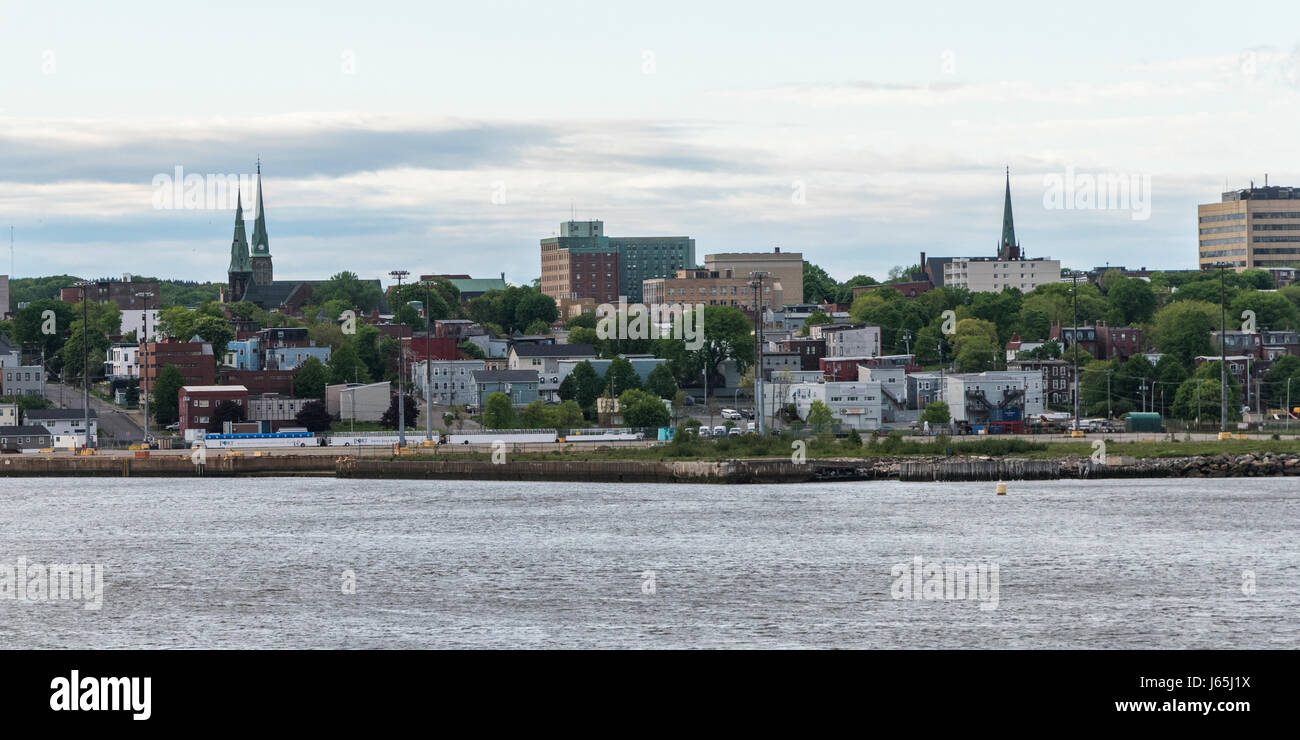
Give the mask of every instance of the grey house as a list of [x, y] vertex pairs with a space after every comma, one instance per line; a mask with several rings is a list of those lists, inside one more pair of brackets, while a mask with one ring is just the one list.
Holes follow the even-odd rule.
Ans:
[[53, 437], [45, 427], [28, 425], [26, 426], [8, 426], [0, 427], [0, 453], [7, 453], [32, 452], [53, 447]]
[[481, 409], [491, 393], [500, 392], [509, 396], [514, 406], [524, 406], [539, 398], [539, 374], [533, 370], [482, 370], [473, 373], [473, 379], [478, 393], [476, 403]]

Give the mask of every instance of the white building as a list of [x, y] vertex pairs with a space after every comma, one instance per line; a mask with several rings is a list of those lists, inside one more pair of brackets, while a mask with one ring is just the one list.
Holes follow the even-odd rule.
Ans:
[[476, 385], [473, 381], [473, 373], [484, 370], [486, 363], [482, 360], [435, 360], [431, 362], [420, 361], [411, 364], [413, 394], [422, 402], [425, 398], [426, 366], [431, 378], [431, 400], [434, 405], [452, 406], [461, 405], [472, 405], [478, 402]]
[[826, 343], [825, 357], [878, 357], [881, 353], [881, 327], [859, 324], [821, 324], [810, 327], [809, 336], [814, 339], [824, 339]]
[[1000, 292], [1007, 288], [1016, 288], [1026, 293], [1043, 284], [1060, 282], [1060, 261], [1042, 258], [1007, 261], [991, 258], [962, 258], [951, 258], [943, 267], [943, 287], [965, 288], [973, 292]]
[[[386, 382], [367, 384], [348, 384], [338, 389], [338, 417], [342, 420], [371, 421], [379, 421], [391, 404], [392, 391], [391, 384]], [[327, 387], [327, 398], [330, 394], [329, 389], [338, 386]]]
[[0, 427], [15, 427], [19, 425], [18, 418], [18, 405], [14, 403], [0, 403]]
[[988, 421], [994, 410], [1020, 409], [1020, 420], [1044, 413], [1043, 373], [1036, 371], [992, 371], [976, 374], [953, 374], [944, 377], [942, 400], [948, 404], [953, 421], [961, 421], [978, 424]]
[[72, 448], [86, 446], [86, 417], [88, 413], [91, 444], [96, 445], [98, 430], [97, 415], [94, 409], [87, 410], [80, 408], [65, 408], [63, 409], [51, 409], [29, 410], [24, 415], [24, 424], [31, 426], [40, 426], [46, 428], [54, 438], [55, 447]]
[[[159, 309], [124, 309], [120, 311], [121, 323], [121, 334], [125, 336], [135, 331], [136, 340], [141, 342], [152, 341], [157, 341], [158, 333]], [[145, 337], [146, 329], [149, 336]]]
[[106, 353], [105, 372], [108, 377], [114, 379], [140, 378], [139, 346], [134, 344], [120, 343], [111, 346]]
[[861, 431], [871, 431], [881, 428], [883, 404], [881, 384], [877, 382], [846, 382], [807, 383], [791, 386], [787, 392], [786, 403], [793, 403], [800, 418], [806, 421], [814, 401], [820, 401], [827, 406], [836, 422], [843, 428], [849, 428]]

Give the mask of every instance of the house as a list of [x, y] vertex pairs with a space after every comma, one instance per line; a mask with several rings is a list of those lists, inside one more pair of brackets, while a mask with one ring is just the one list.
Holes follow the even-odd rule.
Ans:
[[558, 363], [562, 360], [573, 360], [596, 359], [596, 353], [590, 344], [559, 344], [517, 343], [511, 347], [508, 357], [507, 368], [512, 371], [531, 370], [538, 374], [540, 383], [538, 391], [545, 400], [557, 400], [559, 386], [562, 380], [560, 376]]
[[948, 404], [953, 421], [976, 425], [988, 425], [1003, 431], [1019, 433], [1023, 430], [1023, 419], [1044, 413], [1043, 377], [1041, 371], [989, 371], [981, 373], [951, 374], [944, 377], [942, 400]]
[[115, 343], [108, 348], [104, 367], [105, 377], [112, 379], [126, 379], [139, 378], [141, 369], [139, 362], [139, 345], [128, 343]]
[[473, 379], [473, 373], [486, 369], [484, 360], [436, 360], [427, 363], [422, 360], [411, 365], [412, 392], [422, 401], [426, 397], [425, 390], [426, 379], [430, 381], [430, 397], [433, 404], [446, 406], [465, 405], [472, 405], [478, 402], [478, 391]]
[[539, 392], [540, 378], [536, 370], [522, 370], [476, 371], [473, 376], [478, 398], [475, 405], [481, 408], [491, 394], [495, 392], [506, 393], [514, 406], [525, 406], [540, 397]]
[[1062, 347], [1063, 351], [1071, 346], [1077, 335], [1081, 349], [1086, 351], [1095, 359], [1108, 360], [1114, 358], [1125, 361], [1133, 355], [1141, 353], [1142, 335], [1141, 329], [1137, 327], [1110, 327], [1104, 322], [1098, 321], [1094, 326], [1063, 327], [1060, 321], [1053, 322], [1048, 339], [1056, 340]]
[[[589, 362], [596, 374], [603, 378], [606, 374], [612, 362], [612, 359], [572, 359], [557, 361], [558, 375], [561, 384], [576, 367], [583, 362]], [[658, 366], [665, 363], [666, 359], [645, 355], [621, 355], [622, 359], [627, 359], [638, 377], [640, 383], [644, 386], [648, 380], [650, 373]]]
[[1044, 392], [1048, 406], [1070, 406], [1073, 402], [1073, 362], [1066, 359], [1055, 359], [1027, 360], [1014, 360], [1007, 362], [1007, 371], [1036, 371], [1042, 374]]
[[89, 416], [90, 446], [97, 446], [98, 436], [98, 427], [97, 414], [94, 409], [70, 408], [60, 409], [33, 409], [24, 413], [24, 423], [29, 426], [41, 426], [48, 430], [58, 443], [54, 446], [72, 449], [87, 446], [86, 433], [86, 417]]
[[1300, 356], [1300, 332], [1292, 329], [1280, 330], [1265, 330], [1261, 331], [1262, 340], [1265, 358], [1271, 361], [1278, 357], [1287, 355]]
[[25, 425], [23, 426], [0, 426], [0, 453], [30, 453], [37, 452], [42, 449], [51, 449], [53, 445], [53, 438], [49, 431], [41, 426]]
[[825, 339], [806, 337], [793, 337], [777, 341], [778, 349], [783, 352], [792, 352], [798, 355], [801, 361], [800, 369], [805, 371], [820, 370], [819, 361], [826, 356], [826, 343]]
[[294, 371], [301, 367], [308, 358], [315, 358], [323, 364], [328, 363], [331, 351], [329, 347], [305, 347], [300, 346], [296, 347], [267, 347], [264, 352], [264, 369], [270, 371]]
[[19, 426], [18, 412], [19, 406], [15, 403], [0, 403], [0, 427], [7, 426]]
[[6, 365], [0, 368], [0, 397], [9, 396], [28, 396], [45, 397], [45, 375], [44, 368], [39, 365]]
[[199, 430], [206, 430], [213, 416], [215, 408], [224, 401], [232, 401], [244, 407], [247, 417], [248, 397], [248, 389], [241, 385], [202, 385], [190, 386], [180, 387], [178, 398], [179, 431], [186, 440], [194, 440]]
[[815, 339], [824, 339], [826, 343], [825, 357], [872, 357], [881, 355], [881, 328], [864, 324], [833, 323], [812, 325], [809, 330], [809, 336]]

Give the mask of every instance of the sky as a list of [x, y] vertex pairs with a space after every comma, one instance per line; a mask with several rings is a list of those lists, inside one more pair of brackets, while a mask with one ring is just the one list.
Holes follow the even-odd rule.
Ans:
[[[393, 270], [497, 276], [522, 285], [540, 274], [538, 242], [570, 217], [603, 220], [610, 236], [686, 235], [696, 239], [697, 256], [724, 251], [799, 251], [839, 280], [916, 263], [922, 250], [932, 256], [992, 256], [999, 240], [1008, 167], [1018, 241], [1030, 256], [1061, 259], [1068, 267], [1194, 268], [1197, 205], [1253, 182], [1300, 186], [1294, 131], [1300, 108], [1300, 6], [1269, 2], [1242, 13], [1207, 4], [1103, 2], [1061, 7], [1046, 3], [654, 2], [487, 0], [474, 3], [79, 3], [0, 3], [0, 227], [13, 226], [13, 260], [0, 259], [0, 270], [18, 276], [135, 274], [224, 283], [235, 210], [219, 190], [173, 199], [175, 174], [250, 179], [261, 157], [269, 240], [278, 278], [322, 278], [346, 269], [374, 278]], [[249, 235], [254, 210], [245, 190]]]

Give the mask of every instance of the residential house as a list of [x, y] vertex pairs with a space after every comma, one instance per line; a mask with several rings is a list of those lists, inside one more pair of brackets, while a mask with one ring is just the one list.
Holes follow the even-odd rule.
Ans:
[[32, 425], [22, 426], [0, 426], [0, 453], [34, 453], [44, 449], [53, 449], [53, 437], [45, 427]]
[[538, 374], [540, 383], [538, 391], [545, 400], [558, 400], [558, 391], [561, 380], [558, 363], [562, 360], [596, 359], [596, 353], [590, 344], [541, 344], [516, 342], [509, 351], [507, 367], [510, 371], [531, 370]]
[[537, 370], [504, 370], [492, 371], [488, 370], [476, 371], [473, 375], [479, 401], [474, 404], [481, 408], [492, 393], [501, 392], [509, 396], [513, 406], [525, 406], [541, 397], [539, 393], [540, 379]]

